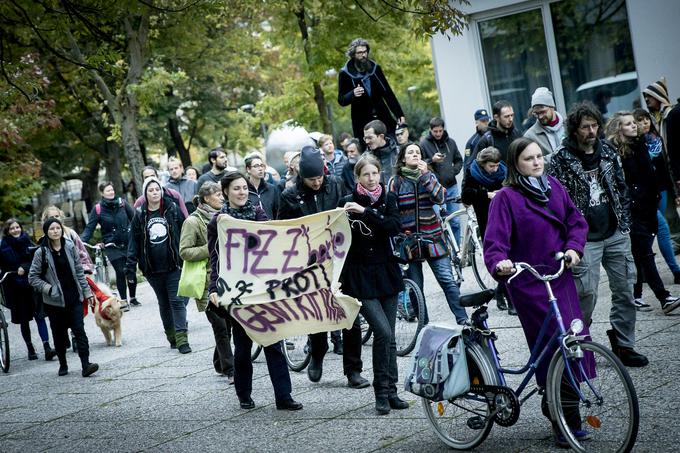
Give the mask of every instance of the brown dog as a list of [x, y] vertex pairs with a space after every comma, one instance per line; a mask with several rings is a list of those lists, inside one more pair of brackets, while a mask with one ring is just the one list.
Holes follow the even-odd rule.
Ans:
[[95, 305], [93, 309], [95, 317], [95, 321], [102, 331], [106, 341], [107, 346], [111, 346], [113, 338], [115, 340], [115, 346], [120, 347], [122, 343], [121, 319], [123, 315], [120, 299], [113, 294], [109, 288], [102, 284], [97, 284], [99, 291], [95, 298]]

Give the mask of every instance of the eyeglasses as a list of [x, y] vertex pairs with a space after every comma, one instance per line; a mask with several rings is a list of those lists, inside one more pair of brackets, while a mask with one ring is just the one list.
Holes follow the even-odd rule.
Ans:
[[266, 168], [265, 165], [261, 164], [255, 164], [251, 165], [251, 168]]

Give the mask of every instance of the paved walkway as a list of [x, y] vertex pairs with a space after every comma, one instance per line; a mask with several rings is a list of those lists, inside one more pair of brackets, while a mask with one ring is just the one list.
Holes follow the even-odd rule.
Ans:
[[[138, 287], [143, 305], [124, 315], [123, 347], [107, 347], [90, 314], [85, 321], [91, 347], [91, 359], [99, 363], [101, 369], [90, 379], [81, 378], [78, 356], [69, 352], [70, 375], [57, 378], [57, 362], [28, 361], [17, 326], [11, 326], [12, 363], [9, 375], [0, 375], [0, 452], [86, 452], [95, 451], [204, 452], [292, 452], [349, 451], [354, 452], [447, 451], [426, 422], [419, 400], [405, 391], [400, 396], [411, 403], [410, 409], [380, 417], [375, 414], [372, 388], [357, 390], [348, 388], [342, 373], [340, 356], [328, 354], [321, 383], [310, 383], [305, 373], [292, 373], [294, 398], [305, 404], [304, 410], [292, 413], [276, 411], [263, 356], [255, 362], [253, 397], [257, 405], [253, 410], [243, 411], [226, 379], [215, 374], [212, 364], [213, 340], [211, 329], [203, 313], [198, 313], [193, 303], [189, 305], [190, 342], [194, 352], [185, 356], [169, 349], [165, 340], [153, 293], [146, 283]], [[680, 440], [675, 411], [680, 409], [680, 360], [676, 354], [680, 340], [680, 316], [664, 316], [649, 289], [645, 290], [646, 300], [654, 305], [654, 312], [638, 313], [637, 348], [651, 359], [648, 368], [630, 370], [640, 398], [641, 422], [636, 451], [654, 452], [675, 451]], [[540, 415], [539, 398], [534, 397], [523, 406], [519, 422], [511, 428], [494, 427], [488, 439], [475, 451], [484, 452], [543, 452], [555, 450], [547, 421]], [[520, 365], [528, 356], [518, 320], [492, 307], [490, 322], [500, 337], [498, 343], [504, 365]], [[607, 344], [606, 336], [609, 295], [604, 277], [592, 332], [595, 340]], [[432, 319], [452, 319], [441, 292], [429, 272], [426, 277], [428, 302]], [[365, 377], [372, 379], [370, 343], [363, 348]], [[658, 264], [668, 285], [673, 281], [664, 263]], [[409, 358], [399, 358], [400, 379], [404, 374]], [[464, 284], [463, 293], [474, 290], [470, 280]], [[671, 290], [678, 294], [680, 288], [674, 285]], [[34, 343], [38, 343], [34, 326]]]

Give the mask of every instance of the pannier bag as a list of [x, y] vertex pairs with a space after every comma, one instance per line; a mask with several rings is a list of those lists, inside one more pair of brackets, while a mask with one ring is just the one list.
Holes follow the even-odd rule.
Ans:
[[462, 333], [463, 326], [441, 326], [430, 324], [422, 329], [418, 336], [410, 369], [405, 382], [405, 390], [432, 401], [440, 401], [452, 399], [469, 391], [470, 383]]

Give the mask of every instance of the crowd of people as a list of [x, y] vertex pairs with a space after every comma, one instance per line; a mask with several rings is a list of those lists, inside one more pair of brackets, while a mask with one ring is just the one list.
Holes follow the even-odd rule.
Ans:
[[[163, 185], [154, 166], [144, 168], [142, 195], [133, 202], [116, 195], [113, 182], [100, 183], [101, 200], [92, 208], [86, 228], [80, 236], [63, 224], [63, 214], [55, 207], [47, 207], [42, 218], [44, 237], [37, 248], [15, 218], [4, 222], [0, 261], [2, 272], [15, 272], [3, 287], [11, 306], [12, 322], [20, 325], [30, 361], [38, 357], [31, 340], [29, 321], [35, 319], [47, 360], [59, 359], [59, 376], [67, 373], [66, 349], [72, 341], [77, 347], [84, 377], [97, 371], [98, 365], [89, 361], [88, 340], [83, 327], [83, 302], [93, 297], [84, 275], [92, 272], [92, 263], [82, 243], [91, 241], [98, 224], [107, 256], [114, 269], [117, 291], [127, 308], [141, 305], [136, 295], [138, 269], [153, 288], [168, 345], [183, 354], [190, 353], [186, 297], [177, 295], [182, 263], [208, 261], [205, 292], [195, 303], [211, 324], [215, 340], [214, 367], [234, 384], [241, 408], [253, 408], [251, 340], [217, 298], [217, 215], [223, 213], [238, 219], [261, 221], [296, 218], [341, 207], [352, 221], [352, 243], [340, 278], [344, 293], [362, 301], [361, 313], [375, 334], [372, 350], [375, 407], [378, 415], [409, 406], [398, 397], [395, 334], [397, 298], [403, 287], [403, 274], [395, 259], [392, 239], [400, 234], [417, 238], [405, 275], [423, 289], [423, 263], [427, 262], [444, 294], [453, 321], [464, 325], [469, 317], [459, 302], [460, 292], [453, 275], [443, 231], [442, 214], [458, 209], [459, 193], [463, 204], [474, 206], [483, 242], [486, 265], [498, 281], [496, 300], [498, 308], [518, 316], [531, 347], [548, 307], [536, 309], [542, 286], [524, 279], [512, 285], [505, 283], [516, 261], [553, 266], [552, 252], [563, 251], [571, 257], [570, 270], [552, 284], [566, 319], [581, 318], [589, 325], [596, 305], [601, 263], [609, 278], [611, 302], [609, 339], [613, 350], [626, 366], [646, 366], [649, 359], [635, 350], [636, 311], [652, 309], [642, 298], [643, 283], [647, 283], [666, 315], [680, 306], [680, 299], [665, 287], [656, 268], [652, 246], [655, 239], [678, 284], [680, 277], [666, 216], [676, 201], [680, 178], [679, 107], [672, 105], [663, 79], [643, 90], [648, 109], [616, 113], [605, 123], [599, 110], [588, 101], [573, 105], [567, 115], [557, 111], [552, 92], [540, 86], [530, 99], [535, 123], [523, 133], [514, 124], [514, 107], [504, 99], [474, 113], [475, 129], [462, 154], [440, 117], [432, 118], [422, 140], [411, 138], [405, 116], [379, 65], [369, 59], [369, 44], [360, 38], [349, 45], [348, 62], [339, 74], [339, 104], [351, 105], [353, 133], [341, 136], [336, 149], [333, 136], [323, 135], [312, 145], [285, 154], [286, 173], [279, 178], [259, 153], [245, 157], [244, 173], [229, 166], [223, 148], [211, 149], [204, 173], [173, 158], [168, 163], [169, 180]], [[343, 371], [351, 388], [365, 388], [371, 384], [362, 376], [361, 333], [358, 319], [351, 328], [331, 336], [335, 351], [343, 354]], [[291, 382], [280, 342], [263, 348], [278, 410], [299, 410], [303, 406], [292, 398]], [[322, 379], [324, 358], [329, 349], [327, 332], [310, 334], [308, 377], [313, 383]], [[55, 348], [50, 347], [45, 317], [49, 317]], [[545, 381], [545, 368], [537, 371], [539, 386]], [[420, 316], [429, 323], [428, 308]], [[458, 223], [451, 228], [459, 236]]]

